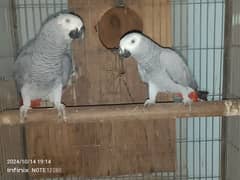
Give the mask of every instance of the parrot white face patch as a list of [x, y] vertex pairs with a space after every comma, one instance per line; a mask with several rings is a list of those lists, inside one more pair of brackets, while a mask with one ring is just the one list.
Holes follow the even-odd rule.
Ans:
[[79, 37], [83, 38], [84, 32], [84, 26], [82, 21], [80, 17], [70, 14], [60, 14], [57, 18], [57, 25], [58, 23], [61, 27], [67, 39], [72, 38], [72, 39], [79, 38]]
[[119, 53], [121, 55], [124, 57], [129, 57], [130, 54], [133, 54], [135, 50], [136, 50], [139, 45], [141, 41], [142, 35], [140, 33], [132, 32], [134, 33], [130, 33], [126, 35], [120, 40]]

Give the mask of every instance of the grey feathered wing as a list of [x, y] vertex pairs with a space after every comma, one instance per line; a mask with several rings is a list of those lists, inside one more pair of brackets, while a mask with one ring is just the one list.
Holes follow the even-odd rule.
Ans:
[[174, 82], [182, 85], [186, 87], [190, 87], [195, 90], [199, 89], [198, 88], [197, 84], [190, 71], [186, 64], [183, 60], [177, 53], [170, 49], [163, 49], [163, 50], [160, 55], [160, 63], [161, 67], [165, 68], [166, 71], [170, 77]]
[[20, 52], [14, 64], [14, 76], [17, 88], [17, 90], [20, 94], [20, 91], [23, 85], [27, 82], [31, 82], [31, 72], [32, 60], [34, 44], [33, 41], [31, 41], [25, 45]]
[[188, 67], [184, 61], [177, 53], [170, 49], [165, 48], [160, 55], [160, 62], [161, 66], [163, 66], [171, 79], [176, 83], [180, 84], [187, 87], [190, 87], [196, 91], [197, 91], [198, 95], [199, 98], [203, 100], [207, 101], [208, 92], [206, 91], [202, 91], [198, 90], [198, 86]]

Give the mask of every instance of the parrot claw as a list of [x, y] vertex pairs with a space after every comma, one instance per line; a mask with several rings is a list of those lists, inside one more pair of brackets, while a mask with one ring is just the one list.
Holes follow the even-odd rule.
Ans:
[[61, 105], [56, 106], [58, 113], [58, 118], [63, 120], [65, 123], [67, 121], [66, 112], [65, 113], [65, 108], [64, 104], [59, 104]]
[[193, 103], [193, 99], [190, 97], [195, 94], [191, 94], [195, 91], [190, 88], [188, 87], [187, 86], [186, 91], [185, 93], [182, 93], [183, 98], [182, 103], [183, 101], [184, 105], [191, 105]]
[[31, 110], [31, 107], [22, 105], [20, 108], [20, 123], [24, 123], [25, 120], [27, 116], [27, 112], [30, 108]]
[[74, 83], [76, 83], [79, 77], [78, 72], [76, 71], [74, 71], [71, 76], [72, 77], [68, 80], [67, 87], [73, 86], [71, 85]]
[[67, 88], [68, 87], [72, 86], [72, 82], [73, 84], [72, 79], [70, 79], [67, 84]]
[[191, 111], [191, 106], [193, 102], [190, 98], [185, 98], [183, 99], [183, 103], [186, 107], [188, 104], [189, 108], [189, 111]]
[[154, 104], [155, 104], [155, 101], [151, 99], [147, 99], [144, 104], [144, 107], [149, 107]]
[[72, 74], [72, 78], [74, 82], [78, 80], [79, 78], [79, 76], [78, 71], [74, 71]]
[[194, 102], [189, 98], [184, 98], [183, 100], [183, 104], [186, 105], [190, 105]]

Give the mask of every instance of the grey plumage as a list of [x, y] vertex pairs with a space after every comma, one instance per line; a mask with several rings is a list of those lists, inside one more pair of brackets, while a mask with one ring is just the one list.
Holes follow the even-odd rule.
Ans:
[[149, 90], [149, 99], [145, 103], [145, 105], [155, 103], [157, 94], [159, 92], [164, 92], [181, 93], [183, 97], [183, 103], [189, 103], [192, 101], [188, 95], [192, 92], [197, 91], [198, 87], [196, 82], [191, 74], [190, 70], [186, 64], [183, 60], [176, 52], [169, 48], [164, 48], [159, 45], [143, 34], [137, 32], [133, 32], [126, 35], [121, 39], [120, 44], [119, 54], [126, 58], [131, 56], [137, 61], [138, 65], [138, 71], [142, 80], [148, 84]]
[[69, 47], [72, 40], [83, 36], [83, 23], [80, 17], [67, 13], [63, 13], [51, 18], [43, 25], [36, 37], [24, 46], [20, 52], [14, 64], [14, 76], [18, 90], [21, 94], [23, 101], [23, 106], [20, 107], [21, 121], [26, 117], [27, 110], [30, 108], [31, 100], [40, 98], [43, 99], [47, 99], [54, 103], [55, 107], [58, 109], [59, 115], [66, 119], [65, 115], [64, 106], [61, 102], [62, 90], [67, 84], [73, 71], [71, 55], [69, 53]]

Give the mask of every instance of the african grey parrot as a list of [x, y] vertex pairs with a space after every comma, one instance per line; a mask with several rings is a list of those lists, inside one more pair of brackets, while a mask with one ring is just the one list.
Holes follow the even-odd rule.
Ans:
[[197, 92], [198, 86], [196, 82], [190, 72], [189, 68], [180, 56], [176, 52], [169, 48], [164, 48], [159, 45], [142, 33], [138, 32], [130, 32], [123, 36], [120, 41], [119, 48], [119, 55], [122, 57], [127, 58], [131, 56], [137, 61], [138, 71], [142, 80], [143, 81], [148, 84], [148, 89], [149, 99], [146, 100], [144, 106], [156, 103], [156, 97], [158, 92], [163, 92], [180, 93], [183, 99], [183, 103], [190, 103], [198, 100], [198, 98], [206, 99], [207, 92]]
[[18, 92], [20, 93], [23, 100], [23, 104], [20, 108], [20, 121], [23, 122], [26, 117], [28, 109], [31, 109], [31, 101], [37, 99], [45, 99], [53, 102], [58, 111], [58, 116], [66, 120], [64, 105], [61, 103], [62, 91], [67, 84], [73, 71], [71, 55], [69, 53], [69, 48], [73, 39], [83, 38], [84, 34], [84, 25], [82, 19], [78, 16], [71, 13], [59, 13], [52, 17], [45, 22], [34, 39], [28, 42], [22, 49], [16, 59], [14, 66], [14, 76]]

